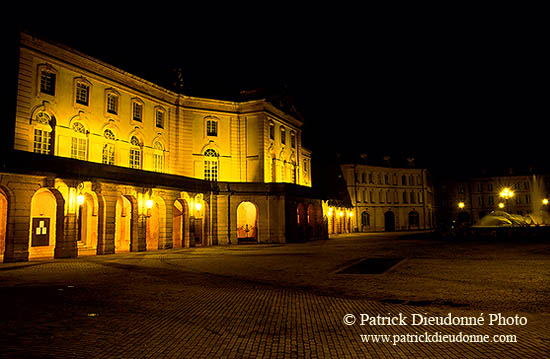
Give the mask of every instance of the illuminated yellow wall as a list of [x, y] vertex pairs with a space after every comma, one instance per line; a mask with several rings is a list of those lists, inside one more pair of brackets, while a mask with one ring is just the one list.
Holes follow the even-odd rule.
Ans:
[[[301, 146], [301, 121], [281, 111], [264, 100], [241, 102], [223, 101], [185, 96], [168, 90], [68, 48], [40, 41], [22, 33], [19, 73], [19, 85], [14, 149], [34, 152], [36, 147], [35, 130], [52, 131], [51, 147], [54, 155], [101, 163], [113, 153], [114, 165], [131, 167], [131, 159], [135, 160], [136, 149], [139, 153], [139, 169], [167, 173], [205, 179], [205, 151], [212, 150], [216, 152], [217, 180], [235, 182], [288, 182], [311, 186], [311, 153]], [[52, 96], [41, 88], [42, 73], [54, 73], [55, 92]], [[87, 86], [88, 100], [86, 105], [78, 102], [78, 89]], [[207, 132], [207, 120], [216, 121], [216, 135]], [[141, 121], [136, 121], [133, 116], [136, 104], [141, 110]], [[109, 99], [116, 98], [116, 111], [111, 111]], [[269, 132], [270, 124], [275, 125], [275, 133], [272, 139]], [[286, 131], [286, 144], [281, 139], [281, 127]], [[157, 115], [162, 113], [163, 123], [157, 126]], [[132, 137], [137, 139], [140, 146], [133, 146]], [[294, 137], [294, 145], [291, 144], [291, 132]]]

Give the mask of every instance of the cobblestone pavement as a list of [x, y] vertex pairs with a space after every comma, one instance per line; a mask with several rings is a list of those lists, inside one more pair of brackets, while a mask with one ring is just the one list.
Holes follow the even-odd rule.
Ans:
[[[549, 305], [550, 249], [544, 242], [526, 243], [452, 243], [406, 236], [369, 235], [353, 236], [303, 244], [259, 245], [171, 250], [0, 265], [0, 334], [0, 357], [15, 358], [262, 358], [325, 358], [346, 357], [371, 358], [538, 358], [547, 356], [550, 351]], [[383, 274], [338, 274], [339, 270], [363, 258], [397, 258], [403, 260]], [[432, 323], [412, 326], [412, 318], [441, 316], [447, 318], [450, 312], [453, 317], [486, 319], [483, 325]], [[406, 317], [407, 327], [396, 320], [390, 325], [374, 325], [362, 313], [374, 317]], [[509, 325], [489, 325], [490, 315], [499, 313]], [[516, 315], [528, 323], [510, 323]], [[485, 334], [488, 342], [479, 342]], [[513, 341], [499, 344], [496, 340]], [[478, 342], [463, 342], [475, 338]]]

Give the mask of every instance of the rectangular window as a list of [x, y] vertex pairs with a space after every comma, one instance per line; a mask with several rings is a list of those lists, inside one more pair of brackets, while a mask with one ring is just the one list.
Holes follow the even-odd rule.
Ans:
[[140, 169], [141, 167], [141, 150], [137, 148], [131, 148], [130, 151], [130, 157], [129, 162], [130, 168]]
[[89, 100], [89, 86], [86, 84], [78, 82], [76, 85], [76, 103], [83, 105], [88, 106]]
[[280, 130], [281, 140], [281, 144], [286, 144], [286, 132], [284, 128], [282, 126]]
[[290, 135], [291, 146], [292, 148], [296, 148], [296, 137], [294, 132], [291, 132]]
[[207, 124], [207, 136], [217, 136], [217, 121], [213, 120], [208, 120], [206, 124]]
[[218, 166], [217, 161], [207, 160], [205, 160], [204, 164], [204, 168], [205, 180], [210, 181], [217, 181], [218, 179]]
[[113, 114], [117, 115], [118, 113], [118, 96], [117, 96], [114, 94], [108, 94], [107, 97], [107, 112]]
[[115, 160], [115, 156], [114, 145], [109, 143], [106, 143], [103, 148], [102, 160], [103, 164], [114, 165]]
[[71, 158], [82, 160], [86, 160], [87, 144], [87, 139], [85, 138], [72, 137], [71, 148]]
[[269, 136], [270, 140], [274, 140], [275, 138], [275, 127], [273, 123], [270, 123], [269, 126]]
[[160, 128], [164, 128], [164, 111], [158, 110], [156, 112], [156, 127]]
[[410, 194], [410, 203], [416, 203], [416, 200], [414, 192], [411, 191]]
[[133, 120], [136, 121], [142, 122], [143, 116], [143, 105], [137, 102], [133, 102]]
[[40, 75], [40, 92], [43, 93], [50, 95], [55, 95], [55, 88], [56, 74], [48, 71], [42, 71]]
[[34, 131], [33, 152], [36, 153], [46, 154], [50, 154], [51, 148], [51, 133], [52, 132], [40, 129], [35, 129]]
[[157, 172], [162, 172], [164, 171], [163, 162], [164, 156], [161, 154], [155, 154], [153, 155], [154, 165], [154, 170]]

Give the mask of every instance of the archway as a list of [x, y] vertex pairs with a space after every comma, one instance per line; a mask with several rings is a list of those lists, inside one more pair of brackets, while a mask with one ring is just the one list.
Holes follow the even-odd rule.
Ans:
[[395, 216], [393, 212], [392, 211], [388, 211], [384, 213], [384, 215], [385, 231], [390, 232], [395, 231]]
[[131, 234], [132, 206], [130, 201], [124, 196], [119, 196], [116, 203], [115, 228], [115, 253], [123, 252], [127, 252], [131, 250]]
[[316, 221], [315, 214], [315, 209], [312, 203], [309, 203], [307, 207], [307, 237], [310, 238], [314, 236], [315, 236], [315, 225]]
[[3, 262], [6, 242], [7, 215], [8, 213], [8, 200], [6, 195], [0, 188], [0, 262]]
[[97, 208], [94, 199], [90, 193], [83, 193], [83, 202], [79, 205], [78, 212], [78, 234], [77, 238], [78, 250], [78, 255], [93, 255], [97, 253], [98, 235], [98, 223]]
[[[37, 191], [32, 198], [31, 203], [31, 216], [29, 238], [29, 259], [38, 258], [53, 258], [56, 244], [57, 228], [59, 213], [58, 212], [58, 205], [56, 196], [48, 189], [42, 188]], [[62, 211], [64, 206], [60, 206]], [[62, 215], [59, 219], [62, 220]]]
[[408, 213], [408, 221], [409, 229], [414, 227], [419, 228], [419, 216], [418, 212], [414, 211], [412, 211]]
[[237, 238], [239, 243], [244, 242], [257, 242], [257, 221], [258, 213], [256, 205], [253, 202], [245, 201], [241, 202], [237, 208]]
[[184, 199], [178, 199], [174, 202], [173, 209], [173, 223], [172, 238], [173, 248], [189, 248], [190, 245], [189, 240], [189, 207], [187, 203]]
[[370, 216], [368, 212], [367, 211], [363, 211], [361, 214], [361, 231], [364, 232], [369, 230], [370, 226]]

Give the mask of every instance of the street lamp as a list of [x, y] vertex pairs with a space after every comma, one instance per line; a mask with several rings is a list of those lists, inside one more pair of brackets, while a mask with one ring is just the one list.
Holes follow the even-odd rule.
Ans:
[[458, 208], [460, 209], [464, 209], [465, 205], [465, 203], [463, 202], [459, 202], [458, 204]]
[[499, 203], [499, 208], [504, 208], [508, 204], [508, 200], [514, 196], [514, 192], [508, 188], [504, 188], [499, 194], [500, 197], [504, 199], [505, 203]]

